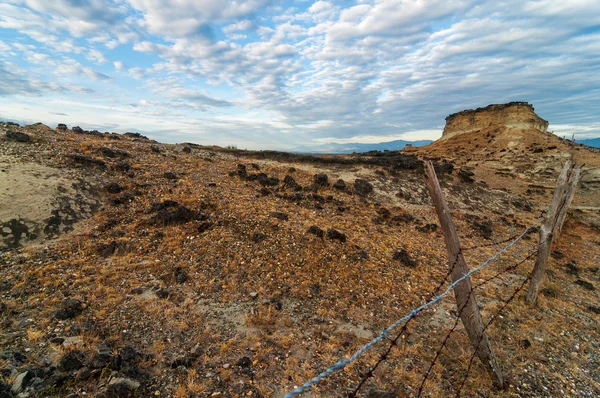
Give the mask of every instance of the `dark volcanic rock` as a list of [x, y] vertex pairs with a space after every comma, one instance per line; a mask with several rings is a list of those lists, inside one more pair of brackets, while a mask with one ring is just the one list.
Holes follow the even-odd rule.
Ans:
[[112, 378], [109, 382], [106, 393], [107, 398], [122, 398], [134, 396], [135, 392], [140, 388], [141, 384], [134, 380], [127, 378]]
[[110, 148], [106, 147], [100, 147], [99, 150], [102, 155], [106, 157], [112, 158], [116, 156], [116, 154], [114, 150]]
[[356, 179], [354, 183], [354, 192], [357, 194], [361, 196], [366, 196], [373, 191], [373, 187], [370, 183], [363, 179]]
[[84, 131], [81, 127], [77, 126], [74, 126], [72, 129], [73, 132], [78, 133], [83, 133]]
[[174, 272], [174, 276], [177, 283], [181, 284], [187, 281], [189, 278], [188, 274], [180, 267], [176, 267]]
[[576, 284], [583, 287], [584, 289], [592, 291], [595, 290], [595, 287], [589, 282], [579, 279], [574, 283]]
[[238, 164], [237, 167], [237, 173], [239, 177], [245, 178], [247, 175], [247, 170], [246, 166], [242, 164]]
[[270, 215], [275, 218], [286, 221], [290, 219], [289, 218], [288, 215], [282, 212], [277, 212], [271, 212]]
[[117, 250], [118, 249], [118, 245], [116, 241], [112, 241], [112, 242], [105, 244], [107, 243], [102, 243], [97, 246], [96, 251], [99, 255], [105, 258], [112, 256]]
[[106, 162], [100, 159], [98, 159], [91, 157], [79, 154], [70, 154], [69, 157], [76, 162], [85, 165], [89, 165], [98, 166], [103, 168], [106, 166]]
[[164, 174], [164, 178], [171, 180], [177, 180], [178, 178], [176, 174], [172, 172], [165, 172]]
[[328, 177], [325, 173], [314, 174], [314, 186], [317, 188], [323, 187], [328, 185]]
[[129, 163], [125, 162], [120, 162], [116, 164], [116, 169], [121, 172], [126, 173], [130, 171], [131, 170], [131, 166]]
[[416, 261], [412, 259], [408, 253], [405, 249], [401, 248], [396, 251], [393, 256], [393, 260], [398, 261], [402, 264], [408, 267], [415, 267], [416, 265]]
[[10, 130], [6, 132], [6, 137], [12, 140], [19, 142], [27, 142], [31, 141], [31, 140], [30, 136], [24, 133], [12, 131]]
[[275, 186], [279, 184], [279, 179], [275, 177], [268, 177], [265, 173], [261, 173], [257, 175], [257, 178], [260, 184], [264, 186]]
[[70, 319], [80, 315], [83, 310], [82, 304], [79, 300], [71, 299], [66, 299], [61, 303], [62, 308], [56, 311], [55, 316], [57, 319], [62, 320]]
[[152, 217], [149, 221], [150, 224], [163, 225], [174, 225], [187, 223], [195, 218], [196, 213], [185, 206], [178, 205], [174, 208], [163, 208], [158, 211], [156, 215]]
[[252, 238], [251, 238], [253, 242], [258, 243], [262, 241], [268, 237], [266, 235], [258, 231], [253, 233]]
[[68, 372], [74, 371], [80, 369], [84, 366], [83, 363], [84, 356], [82, 352], [78, 350], [74, 350], [66, 353], [60, 360], [58, 366], [59, 371]]
[[313, 234], [317, 236], [322, 238], [324, 235], [324, 231], [319, 227], [314, 225], [308, 228], [307, 233]]
[[65, 130], [67, 129], [67, 125], [62, 123], [60, 123], [57, 125], [57, 129], [61, 130]]
[[182, 151], [182, 152], [187, 153], [191, 153], [192, 149], [189, 147], [187, 146], [183, 148]]
[[109, 193], [113, 194], [117, 194], [123, 191], [123, 187], [119, 184], [114, 182], [109, 184], [106, 187], [106, 191]]
[[327, 230], [327, 236], [328, 238], [333, 240], [337, 240], [341, 242], [346, 242], [347, 239], [345, 234], [332, 228], [331, 228]]
[[339, 178], [333, 186], [336, 190], [342, 191], [346, 191], [347, 189], [347, 185], [344, 180], [340, 179]]

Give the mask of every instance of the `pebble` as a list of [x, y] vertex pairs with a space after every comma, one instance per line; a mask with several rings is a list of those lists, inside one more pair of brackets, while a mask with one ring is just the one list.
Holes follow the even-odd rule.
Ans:
[[224, 364], [223, 367], [224, 369], [228, 369], [231, 365], [228, 363]]

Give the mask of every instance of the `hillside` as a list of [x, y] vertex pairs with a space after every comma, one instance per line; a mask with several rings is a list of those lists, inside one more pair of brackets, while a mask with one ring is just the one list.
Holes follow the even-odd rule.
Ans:
[[[472, 114], [459, 114], [453, 118], [452, 132], [428, 146], [400, 151], [334, 156], [312, 156], [270, 151], [242, 151], [186, 144], [160, 144], [137, 134], [120, 135], [60, 126], [0, 124], [0, 396], [45, 396], [280, 397], [342, 358], [347, 357], [415, 306], [422, 304], [447, 273], [446, 253], [435, 213], [423, 182], [423, 158], [433, 158], [464, 247], [478, 247], [464, 254], [472, 268], [497, 251], [508, 237], [521, 233], [547, 207], [560, 166], [571, 150], [568, 144], [543, 131], [543, 123], [521, 124], [508, 106], [495, 123], [494, 110], [486, 110], [486, 123], [468, 125]], [[463, 396], [513, 397], [600, 396], [599, 268], [600, 254], [599, 182], [600, 155], [591, 149], [575, 147], [575, 161], [586, 163], [585, 174], [560, 240], [553, 251], [547, 280], [537, 308], [529, 308], [519, 296], [488, 331], [509, 384], [505, 390], [497, 391], [481, 366], [475, 365], [462, 392]], [[424, 373], [455, 319], [456, 307], [453, 297], [426, 311], [402, 336], [402, 344], [367, 384], [362, 397], [416, 396]], [[484, 319], [489, 319], [534, 265], [527, 255], [537, 246], [537, 234], [531, 234], [518, 247], [472, 278], [480, 282], [519, 261], [525, 264], [493, 280], [477, 294]], [[461, 325], [449, 340], [425, 387], [425, 396], [442, 397], [454, 395], [470, 361], [470, 350]], [[353, 389], [384, 346], [377, 346], [353, 364], [317, 385], [307, 397], [343, 396]]]

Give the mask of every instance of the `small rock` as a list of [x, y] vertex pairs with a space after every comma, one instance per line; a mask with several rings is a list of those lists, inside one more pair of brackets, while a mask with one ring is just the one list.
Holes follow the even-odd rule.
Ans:
[[18, 142], [27, 142], [31, 141], [31, 140], [30, 136], [24, 133], [12, 131], [10, 130], [6, 132], [6, 138], [14, 140]]
[[100, 147], [99, 150], [102, 155], [106, 157], [112, 158], [116, 156], [116, 155], [115, 151], [110, 148], [106, 147]]
[[333, 186], [336, 190], [342, 191], [346, 191], [347, 189], [347, 185], [344, 180], [340, 179], [338, 179]]
[[524, 349], [528, 349], [527, 348], [531, 347], [531, 343], [528, 339], [524, 339], [520, 341], [519, 342], [519, 347], [520, 347]]
[[182, 151], [182, 152], [187, 153], [191, 153], [192, 149], [189, 147], [187, 146], [183, 148]]
[[106, 167], [106, 162], [102, 160], [87, 156], [79, 154], [70, 154], [69, 157], [76, 162], [85, 165], [90, 165], [99, 166], [103, 168]]
[[134, 392], [140, 388], [141, 384], [138, 382], [128, 378], [112, 378], [109, 382], [107, 390], [107, 397], [112, 398], [116, 398], [127, 397], [131, 396]]
[[574, 283], [582, 287], [587, 290], [594, 291], [595, 289], [595, 288], [592, 283], [579, 279]]
[[171, 180], [177, 180], [178, 178], [176, 174], [172, 172], [165, 172], [164, 174], [164, 178]]
[[363, 179], [356, 179], [354, 183], [354, 192], [357, 194], [361, 196], [366, 196], [373, 191], [373, 187], [370, 183]]
[[258, 297], [258, 293], [256, 292], [251, 292], [250, 295], [250, 297], [254, 299]]
[[168, 298], [169, 294], [169, 292], [168, 290], [163, 288], [157, 291], [156, 294], [158, 298], [164, 299]]
[[413, 260], [405, 249], [401, 248], [396, 251], [393, 256], [393, 260], [398, 261], [399, 261], [404, 265], [408, 267], [415, 267], [417, 262]]
[[84, 131], [81, 127], [77, 126], [74, 126], [72, 129], [73, 132], [78, 133], [83, 133]]
[[189, 278], [188, 274], [180, 267], [177, 267], [174, 272], [175, 276], [175, 279], [177, 283], [181, 284], [187, 281]]
[[314, 225], [308, 228], [307, 233], [313, 234], [317, 236], [322, 238], [324, 235], [324, 231], [319, 227]]
[[83, 368], [83, 358], [84, 356], [82, 352], [78, 350], [74, 350], [66, 353], [60, 360], [58, 366], [58, 370], [65, 372], [69, 372]]
[[260, 166], [258, 164], [254, 163], [253, 164], [252, 162], [251, 167], [256, 170], [260, 170]]
[[255, 233], [254, 231], [252, 238], [251, 238], [254, 243], [258, 243], [262, 241], [267, 238], [267, 237], [268, 236], [263, 233], [256, 231]]
[[26, 371], [21, 373], [16, 377], [16, 378], [13, 384], [12, 383], [11, 392], [14, 394], [18, 394], [24, 391], [29, 384], [34, 375], [34, 373], [30, 371]]
[[250, 358], [246, 357], [242, 357], [241, 359], [236, 362], [236, 366], [238, 366], [242, 368], [249, 368], [252, 364], [252, 362]]
[[290, 219], [289, 218], [288, 215], [282, 212], [281, 212], [275, 211], [277, 212], [271, 212], [270, 215], [275, 218], [286, 221]]
[[92, 374], [91, 370], [89, 368], [85, 367], [82, 367], [77, 373], [75, 377], [75, 378], [77, 381], [82, 380], [86, 380], [90, 378]]
[[226, 369], [230, 368], [231, 365], [229, 363], [225, 363], [224, 365], [223, 363], [223, 368]]
[[327, 230], [327, 236], [328, 238], [333, 240], [337, 240], [343, 243], [346, 242], [346, 238], [347, 239], [345, 234], [332, 228], [331, 228]]
[[62, 308], [56, 311], [55, 317], [60, 320], [64, 320], [73, 318], [79, 315], [83, 310], [82, 304], [79, 300], [71, 299], [67, 299], [62, 302]]
[[314, 174], [314, 186], [317, 188], [323, 187], [328, 185], [328, 177], [325, 173]]
[[65, 130], [67, 129], [67, 125], [62, 123], [60, 123], [57, 125], [57, 129], [61, 130]]
[[123, 187], [119, 184], [114, 182], [109, 184], [106, 187], [106, 191], [111, 194], [117, 194], [123, 191]]

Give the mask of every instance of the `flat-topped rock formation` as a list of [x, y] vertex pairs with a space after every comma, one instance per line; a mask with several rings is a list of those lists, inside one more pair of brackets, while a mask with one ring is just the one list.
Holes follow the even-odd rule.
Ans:
[[548, 126], [548, 121], [541, 118], [536, 114], [532, 105], [526, 102], [510, 102], [505, 104], [493, 104], [485, 107], [472, 110], [465, 110], [449, 115], [446, 119], [446, 124], [442, 135], [442, 139], [447, 139], [458, 134], [467, 133], [478, 130], [489, 129], [497, 126], [527, 130], [530, 129], [535, 129], [546, 133]]

